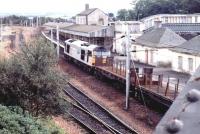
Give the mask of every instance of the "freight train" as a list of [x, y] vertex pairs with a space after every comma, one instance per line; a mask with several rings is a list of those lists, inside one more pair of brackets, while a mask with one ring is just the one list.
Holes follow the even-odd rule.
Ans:
[[64, 50], [64, 55], [67, 59], [71, 59], [85, 66], [89, 67], [93, 67], [98, 64], [106, 64], [107, 60], [107, 58], [111, 56], [111, 52], [102, 46], [95, 45], [84, 41], [71, 39], [69, 39], [65, 41]]

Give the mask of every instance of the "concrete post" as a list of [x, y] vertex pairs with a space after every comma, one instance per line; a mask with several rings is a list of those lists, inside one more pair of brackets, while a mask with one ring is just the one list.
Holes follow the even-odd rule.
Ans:
[[53, 29], [51, 29], [51, 40], [53, 40]]
[[126, 105], [125, 109], [128, 110], [129, 106], [129, 97], [130, 83], [130, 49], [129, 51], [130, 45], [130, 34], [128, 24], [125, 25], [127, 25], [127, 29], [126, 38], [127, 38], [126, 43]]
[[0, 18], [1, 19], [0, 22], [0, 42], [2, 42], [2, 18]]

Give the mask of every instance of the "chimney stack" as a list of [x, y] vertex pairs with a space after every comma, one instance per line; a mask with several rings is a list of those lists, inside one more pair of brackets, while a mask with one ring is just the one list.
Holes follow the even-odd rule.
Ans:
[[89, 8], [89, 4], [85, 4], [85, 10], [88, 10]]
[[162, 26], [162, 21], [154, 21], [155, 27], [156, 28], [161, 28]]

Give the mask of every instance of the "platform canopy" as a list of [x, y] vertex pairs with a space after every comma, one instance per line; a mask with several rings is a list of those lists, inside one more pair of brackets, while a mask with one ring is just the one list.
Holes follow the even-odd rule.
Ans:
[[75, 35], [87, 37], [114, 37], [114, 29], [112, 27], [106, 26], [90, 25], [85, 25], [75, 24], [67, 27], [63, 27], [65, 28], [60, 29], [60, 31], [65, 33]]

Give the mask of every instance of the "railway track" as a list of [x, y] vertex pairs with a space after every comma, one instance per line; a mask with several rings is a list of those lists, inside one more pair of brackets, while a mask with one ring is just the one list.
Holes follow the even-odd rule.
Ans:
[[69, 114], [79, 122], [82, 124], [93, 133], [98, 134], [115, 134], [115, 132], [107, 126], [101, 121], [99, 120], [87, 111], [80, 107], [76, 105], [72, 104], [71, 105], [71, 106], [69, 110], [68, 111]]
[[104, 122], [104, 124], [115, 132], [115, 133], [120, 134], [138, 134], [138, 133], [123, 122], [108, 111], [105, 109], [100, 105], [94, 101], [82, 92], [77, 88], [70, 83], [69, 82], [70, 87], [65, 89], [65, 93], [71, 97], [86, 110], [90, 113], [95, 117], [98, 118], [99, 121]]
[[[167, 111], [173, 102], [174, 101], [164, 96], [150, 90], [148, 88], [135, 86], [132, 82], [132, 87], [134, 88], [133, 92], [130, 93], [135, 99], [143, 103], [143, 101], [142, 96], [143, 96], [146, 102], [146, 104], [149, 108], [153, 109], [158, 112], [163, 114], [164, 113]], [[100, 68], [98, 66], [94, 68], [95, 72], [95, 74], [90, 70], [89, 72], [85, 67], [84, 69], [85, 64], [80, 64], [79, 61], [75, 61], [75, 63], [74, 60], [70, 58], [70, 60], [87, 72], [92, 73], [95, 76], [99, 78], [113, 80], [120, 83], [123, 87], [125, 84], [125, 79], [120, 77], [119, 76], [114, 74], [108, 70]], [[44, 37], [51, 41], [51, 39], [43, 33]], [[59, 43], [61, 49], [62, 48], [63, 50], [62, 43]], [[54, 39], [52, 42], [55, 44], [57, 44], [57, 43]], [[62, 52], [61, 54], [63, 54]]]

